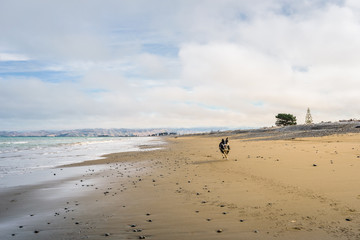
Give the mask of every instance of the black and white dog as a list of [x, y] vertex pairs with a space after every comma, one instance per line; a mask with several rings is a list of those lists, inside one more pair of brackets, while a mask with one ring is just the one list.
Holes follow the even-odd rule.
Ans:
[[219, 145], [220, 152], [222, 153], [223, 158], [224, 158], [228, 159], [228, 155], [230, 150], [230, 147], [228, 138], [225, 139], [227, 140], [222, 139]]

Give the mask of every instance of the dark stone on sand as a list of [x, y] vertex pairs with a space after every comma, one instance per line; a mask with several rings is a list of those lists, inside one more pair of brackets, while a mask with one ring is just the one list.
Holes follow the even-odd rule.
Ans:
[[15, 234], [12, 234], [12, 236], [15, 236]]
[[254, 230], [254, 233], [259, 233], [259, 231], [258, 230]]
[[147, 222], [152, 222], [152, 220], [150, 219], [148, 219]]
[[208, 218], [205, 220], [210, 221], [211, 221], [211, 218]]
[[139, 239], [146, 239], [146, 236], [139, 236]]
[[226, 212], [221, 213], [225, 215], [228, 213]]
[[34, 233], [39, 233], [39, 230], [35, 230]]
[[110, 237], [110, 233], [105, 233], [104, 236], [108, 237], [109, 235]]
[[243, 222], [246, 220], [241, 219], [238, 221]]
[[146, 213], [146, 216], [150, 216], [151, 214], [150, 213]]
[[218, 233], [220, 233], [224, 231], [222, 229], [218, 229], [217, 232]]
[[136, 227], [136, 225], [135, 224], [131, 224], [130, 227]]
[[318, 166], [316, 165], [318, 164], [313, 164], [314, 167]]
[[23, 228], [23, 226], [19, 226], [19, 228]]
[[76, 225], [80, 224], [78, 223], [80, 222], [75, 222]]
[[220, 205], [220, 207], [225, 207], [225, 205]]
[[351, 221], [353, 219], [348, 218], [344, 219], [347, 221]]
[[142, 232], [142, 229], [134, 229], [133, 232]]

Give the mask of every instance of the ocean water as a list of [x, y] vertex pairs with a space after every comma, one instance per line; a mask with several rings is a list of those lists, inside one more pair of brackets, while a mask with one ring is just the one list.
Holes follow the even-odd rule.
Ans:
[[[141, 145], [154, 146], [154, 150], [164, 143], [161, 138], [155, 137], [0, 137], [0, 187], [5, 179], [16, 176], [20, 177], [38, 170], [47, 169], [66, 164], [98, 159], [103, 155], [116, 152], [139, 151], [145, 151], [140, 148]], [[153, 148], [148, 148], [145, 150], [150, 150]]]

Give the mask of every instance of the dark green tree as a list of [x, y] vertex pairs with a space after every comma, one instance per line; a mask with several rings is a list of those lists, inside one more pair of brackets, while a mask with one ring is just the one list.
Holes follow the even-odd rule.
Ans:
[[296, 117], [291, 114], [279, 113], [279, 114], [275, 116], [277, 120], [276, 121], [276, 126], [281, 126], [296, 125]]

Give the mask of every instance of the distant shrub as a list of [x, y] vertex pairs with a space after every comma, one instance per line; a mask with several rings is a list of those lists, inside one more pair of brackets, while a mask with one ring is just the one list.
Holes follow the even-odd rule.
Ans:
[[280, 113], [275, 116], [276, 120], [277, 119], [275, 124], [277, 125], [275, 126], [282, 126], [295, 125], [297, 124], [295, 115], [290, 114]]

